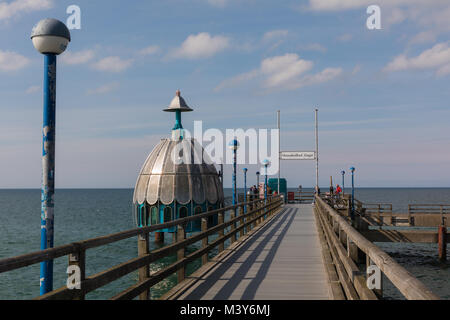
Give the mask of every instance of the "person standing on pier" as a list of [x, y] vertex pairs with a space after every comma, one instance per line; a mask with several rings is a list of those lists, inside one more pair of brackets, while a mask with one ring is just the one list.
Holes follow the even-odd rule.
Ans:
[[341, 192], [342, 194], [342, 188], [337, 184], [335, 193], [337, 198], [339, 199], [340, 197]]

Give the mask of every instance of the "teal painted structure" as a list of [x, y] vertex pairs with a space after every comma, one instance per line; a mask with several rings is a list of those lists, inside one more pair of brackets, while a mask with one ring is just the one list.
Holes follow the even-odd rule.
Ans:
[[[280, 178], [280, 194], [282, 194], [284, 195], [284, 199], [287, 199], [287, 182], [285, 178]], [[278, 190], [278, 178], [269, 178], [268, 183], [269, 188], [270, 188], [273, 192]]]

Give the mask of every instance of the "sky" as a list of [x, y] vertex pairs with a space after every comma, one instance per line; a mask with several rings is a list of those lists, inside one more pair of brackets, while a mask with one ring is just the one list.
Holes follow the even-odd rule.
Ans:
[[[450, 4], [448, 0], [377, 0], [381, 10], [381, 29], [369, 30], [366, 25], [368, 6], [375, 3], [371, 0], [207, 0], [121, 1], [9, 0], [0, 2], [0, 188], [41, 188], [43, 57], [34, 48], [30, 39], [31, 28], [41, 19], [51, 17], [67, 22], [66, 8], [75, 4], [81, 8], [81, 30], [71, 30], [72, 39], [65, 53], [58, 57], [56, 144], [56, 188], [133, 188], [142, 165], [148, 155], [161, 138], [168, 137], [174, 122], [173, 114], [164, 112], [178, 88], [194, 112], [183, 114], [183, 127], [192, 130], [194, 120], [203, 120], [203, 128], [276, 128], [276, 110], [281, 110], [281, 151], [308, 151], [314, 149], [314, 109], [319, 108], [320, 186], [327, 187], [332, 176], [335, 183], [341, 183], [340, 171], [355, 166], [355, 184], [360, 187], [450, 187], [449, 85], [450, 73]], [[287, 178], [289, 186], [313, 186], [315, 182], [315, 161], [281, 161], [281, 176]], [[225, 166], [225, 187], [231, 186], [231, 165]], [[254, 183], [257, 166], [248, 164], [250, 183]], [[238, 175], [238, 185], [243, 184], [242, 174]], [[351, 184], [347, 174], [346, 186]]]

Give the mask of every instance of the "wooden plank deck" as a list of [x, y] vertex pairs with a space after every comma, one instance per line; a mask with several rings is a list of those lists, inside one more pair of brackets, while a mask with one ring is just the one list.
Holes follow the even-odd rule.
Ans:
[[320, 242], [318, 236], [311, 204], [287, 204], [280, 213], [241, 243], [229, 254], [215, 262], [213, 267], [209, 268], [202, 274], [195, 274], [187, 278], [191, 284], [168, 299], [177, 299], [236, 300], [240, 299], [259, 300], [310, 300], [329, 299], [329, 289], [326, 272], [323, 263]]

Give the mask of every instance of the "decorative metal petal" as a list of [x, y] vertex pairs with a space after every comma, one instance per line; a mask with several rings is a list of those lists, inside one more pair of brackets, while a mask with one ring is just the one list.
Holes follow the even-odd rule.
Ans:
[[218, 201], [222, 203], [223, 203], [224, 199], [223, 190], [222, 185], [218, 176], [219, 175], [215, 176], [215, 180], [218, 192]]
[[163, 170], [163, 174], [174, 174], [175, 172], [175, 166], [173, 156], [172, 154], [175, 146], [176, 146], [176, 143], [173, 141], [169, 141], [169, 145], [165, 156], [165, 160]]
[[146, 196], [147, 203], [151, 205], [155, 204], [158, 200], [159, 196], [159, 187], [160, 175], [151, 175], [149, 181]]
[[195, 203], [200, 204], [201, 204], [205, 202], [205, 194], [204, 189], [202, 176], [199, 174], [194, 174], [196, 175], [192, 175], [193, 199]]
[[151, 172], [151, 174], [162, 174], [163, 172], [163, 168], [168, 148], [170, 143], [170, 140], [166, 139], [168, 140], [164, 140], [164, 144], [160, 152], [157, 157]]
[[216, 185], [214, 179], [215, 179], [213, 175], [207, 175], [205, 181], [206, 179], [206, 190], [207, 198], [208, 202], [212, 204], [216, 204], [218, 200], [218, 193], [216, 187]]
[[147, 185], [149, 180], [149, 175], [140, 175], [138, 179], [138, 181], [136, 185], [134, 194], [135, 198], [134, 203], [141, 204], [145, 202], [146, 198]]
[[175, 196], [177, 201], [182, 204], [186, 204], [190, 202], [191, 196], [189, 188], [189, 176], [186, 174], [177, 174], [176, 177], [176, 185]]
[[160, 142], [153, 150], [147, 158], [141, 170], [141, 174], [151, 174], [152, 172], [153, 167], [158, 156], [167, 139], [162, 139]]
[[160, 198], [161, 202], [166, 205], [171, 204], [174, 200], [174, 175], [163, 175], [161, 179], [161, 183]]

